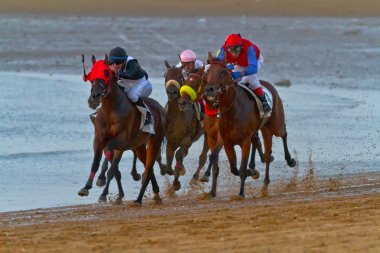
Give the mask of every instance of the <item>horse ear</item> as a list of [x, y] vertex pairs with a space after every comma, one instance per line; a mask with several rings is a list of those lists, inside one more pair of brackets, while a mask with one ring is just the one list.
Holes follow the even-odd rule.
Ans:
[[204, 65], [200, 68], [200, 72], [203, 73], [204, 73], [205, 67], [205, 65]]
[[225, 66], [227, 63], [227, 54], [224, 54], [222, 61], [222, 62]]
[[178, 57], [181, 62], [181, 58], [179, 54], [178, 53]]
[[109, 60], [108, 55], [106, 52], [105, 55], [104, 61], [106, 65], [109, 65]]
[[210, 65], [212, 62], [212, 56], [211, 52], [208, 52], [208, 61]]
[[170, 67], [171, 67], [169, 63], [168, 64], [167, 60], [165, 60], [165, 64], [168, 70]]
[[91, 59], [92, 65], [94, 65], [96, 61], [96, 59], [94, 55], [92, 55]]

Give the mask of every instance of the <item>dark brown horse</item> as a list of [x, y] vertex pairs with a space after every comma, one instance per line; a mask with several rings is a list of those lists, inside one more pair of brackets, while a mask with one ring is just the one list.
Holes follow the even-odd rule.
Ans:
[[124, 150], [133, 150], [139, 159], [146, 166], [142, 178], [142, 184], [138, 198], [135, 202], [141, 204], [144, 193], [149, 182], [151, 180], [156, 199], [159, 198], [159, 188], [153, 170], [153, 166], [158, 155], [166, 132], [167, 118], [164, 108], [156, 101], [150, 98], [143, 98], [144, 102], [149, 108], [153, 117], [155, 134], [143, 132], [140, 129], [141, 114], [122, 90], [118, 87], [117, 82], [118, 78], [116, 73], [112, 72], [108, 66], [107, 56], [104, 61], [100, 60], [93, 65], [91, 73], [91, 81], [92, 85], [91, 94], [89, 98], [89, 105], [95, 108], [102, 102], [102, 107], [98, 110], [98, 114], [95, 121], [95, 136], [93, 145], [94, 151], [94, 157], [89, 178], [84, 188], [77, 193], [82, 196], [88, 195], [88, 191], [92, 186], [92, 181], [97, 170], [102, 156], [103, 150], [113, 151], [112, 163], [107, 173], [107, 181], [105, 189], [99, 198], [99, 202], [104, 202], [108, 193], [109, 185], [113, 177], [117, 178], [119, 193], [118, 199], [120, 202], [124, 194], [120, 181], [121, 175], [118, 166]]
[[[212, 166], [213, 171], [212, 186], [210, 194], [214, 198], [216, 195], [217, 176], [219, 172], [218, 161], [220, 152], [223, 146], [223, 141], [219, 131], [219, 120], [217, 116], [217, 108], [215, 102], [214, 97], [210, 97], [204, 96], [200, 88], [203, 82], [205, 82], [204, 77], [204, 68], [202, 68], [189, 74], [184, 86], [181, 89], [181, 98], [178, 100], [180, 109], [185, 111], [192, 107], [192, 104], [201, 97], [206, 103], [204, 122], [204, 129], [206, 133], [208, 144], [212, 152], [209, 159], [209, 164], [207, 169], [199, 181], [208, 182]], [[262, 151], [261, 144], [259, 137], [256, 134], [252, 141], [252, 152], [250, 164], [249, 166], [255, 179], [259, 178], [259, 172], [255, 170], [255, 152], [257, 148], [261, 159], [264, 160], [264, 155]]]
[[[178, 104], [178, 100], [180, 96], [179, 92], [180, 88], [184, 83], [184, 79], [182, 75], [182, 70], [179, 68], [170, 66], [165, 60], [165, 62], [167, 69], [165, 75], [165, 85], [168, 101], [166, 108], [168, 119], [167, 131], [166, 138], [167, 142], [166, 147], [166, 154], [167, 170], [169, 175], [173, 171], [171, 167], [175, 153], [176, 163], [174, 173], [173, 190], [180, 190], [181, 185], [178, 179], [181, 171], [184, 171], [183, 161], [186, 156], [191, 145], [201, 137], [204, 133], [203, 129], [198, 121], [196, 111], [194, 107], [185, 112], [179, 110]], [[200, 170], [206, 162], [207, 158], [208, 146], [205, 138], [201, 155], [199, 157], [199, 164], [196, 172], [193, 177], [198, 178]]]
[[212, 57], [210, 52], [208, 57], [210, 64], [206, 77], [205, 96], [216, 98], [220, 108], [219, 131], [223, 139], [225, 151], [229, 160], [231, 169], [236, 170], [236, 155], [234, 146], [239, 145], [242, 151], [241, 166], [240, 164], [239, 174], [241, 181], [239, 196], [244, 198], [244, 189], [246, 177], [253, 172], [247, 169], [251, 141], [261, 127], [265, 150], [266, 169], [262, 194], [267, 195], [267, 191], [270, 180], [269, 175], [270, 158], [272, 151], [272, 139], [273, 135], [277, 136], [282, 138], [285, 152], [285, 159], [288, 165], [292, 167], [296, 165], [296, 161], [290, 155], [287, 144], [287, 134], [285, 122], [285, 115], [281, 99], [273, 86], [267, 82], [261, 80], [261, 84], [265, 86], [272, 94], [273, 98], [273, 106], [271, 117], [263, 120], [260, 119], [258, 108], [256, 103], [244, 89], [240, 88], [236, 85], [231, 77], [231, 73], [226, 66], [226, 57], [221, 61]]

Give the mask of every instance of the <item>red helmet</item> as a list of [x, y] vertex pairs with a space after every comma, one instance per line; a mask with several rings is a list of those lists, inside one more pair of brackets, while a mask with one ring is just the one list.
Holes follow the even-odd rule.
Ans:
[[243, 43], [243, 41], [240, 34], [230, 34], [226, 39], [225, 44], [227, 47], [236, 46], [241, 46]]

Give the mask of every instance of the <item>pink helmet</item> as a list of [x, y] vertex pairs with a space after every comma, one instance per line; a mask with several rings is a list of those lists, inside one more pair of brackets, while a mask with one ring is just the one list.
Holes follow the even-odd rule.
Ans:
[[180, 58], [182, 62], [191, 62], [196, 60], [196, 55], [192, 50], [188, 49], [186, 50], [185, 50], [180, 54]]

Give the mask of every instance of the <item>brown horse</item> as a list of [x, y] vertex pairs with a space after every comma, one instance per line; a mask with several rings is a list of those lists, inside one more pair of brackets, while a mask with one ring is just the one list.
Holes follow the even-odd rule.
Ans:
[[[181, 97], [178, 102], [181, 110], [185, 111], [192, 107], [192, 104], [201, 97], [206, 103], [207, 108], [205, 109], [204, 124], [204, 129], [206, 133], [208, 144], [212, 152], [209, 158], [209, 164], [207, 169], [199, 181], [208, 182], [212, 166], [213, 171], [212, 186], [210, 193], [212, 197], [216, 196], [217, 177], [219, 172], [218, 161], [220, 152], [223, 146], [223, 141], [219, 131], [219, 120], [217, 116], [217, 108], [214, 99], [203, 95], [200, 88], [203, 82], [205, 82], [204, 77], [204, 67], [189, 74], [181, 91]], [[259, 172], [255, 170], [255, 152], [257, 148], [261, 159], [264, 160], [264, 155], [262, 151], [261, 144], [259, 137], [256, 134], [252, 141], [252, 152], [250, 164], [249, 166], [253, 173], [253, 176], [256, 180], [259, 176]]]
[[94, 151], [94, 157], [89, 178], [84, 188], [77, 193], [82, 196], [88, 195], [88, 190], [92, 188], [92, 181], [97, 170], [102, 156], [103, 150], [113, 151], [112, 163], [107, 173], [107, 181], [105, 189], [99, 198], [99, 202], [105, 202], [111, 180], [115, 176], [118, 183], [119, 195], [117, 200], [120, 202], [124, 194], [120, 181], [121, 176], [118, 167], [123, 151], [128, 150], [133, 150], [146, 167], [142, 177], [142, 184], [138, 198], [135, 202], [141, 205], [144, 194], [150, 179], [151, 180], [156, 199], [159, 199], [159, 188], [154, 174], [153, 167], [160, 150], [161, 144], [165, 136], [167, 121], [167, 117], [164, 108], [156, 101], [150, 98], [143, 98], [144, 102], [149, 108], [153, 117], [155, 134], [146, 133], [140, 130], [141, 113], [137, 109], [122, 90], [118, 87], [117, 82], [118, 78], [116, 73], [112, 72], [108, 66], [108, 58], [98, 61], [93, 65], [91, 73], [91, 81], [92, 87], [89, 99], [89, 105], [95, 108], [102, 102], [102, 107], [98, 110], [98, 114], [95, 120], [95, 136], [93, 145]]
[[285, 115], [281, 99], [275, 88], [267, 82], [261, 80], [261, 84], [265, 86], [272, 94], [273, 98], [273, 106], [271, 117], [263, 120], [260, 119], [258, 108], [255, 102], [245, 90], [236, 85], [231, 76], [231, 72], [226, 66], [227, 62], [225, 58], [221, 61], [212, 57], [210, 52], [208, 56], [210, 64], [206, 77], [205, 96], [214, 97], [218, 102], [220, 108], [219, 131], [224, 143], [224, 146], [231, 168], [236, 170], [236, 155], [234, 146], [239, 145], [242, 151], [241, 166], [240, 164], [239, 174], [241, 181], [239, 196], [244, 198], [244, 189], [246, 177], [253, 172], [247, 169], [251, 140], [257, 133], [259, 129], [261, 129], [264, 142], [266, 167], [263, 190], [262, 191], [263, 195], [267, 195], [267, 191], [270, 180], [269, 175], [270, 158], [272, 151], [272, 139], [273, 135], [277, 136], [282, 138], [287, 164], [293, 168], [296, 164], [296, 160], [290, 156], [287, 144], [287, 134], [285, 122]]
[[[167, 131], [166, 138], [167, 142], [166, 147], [166, 158], [168, 175], [172, 173], [171, 165], [175, 154], [176, 160], [176, 164], [174, 174], [173, 189], [177, 191], [180, 189], [181, 185], [178, 179], [181, 171], [184, 171], [183, 160], [187, 155], [188, 151], [192, 144], [200, 138], [204, 133], [203, 129], [198, 121], [196, 112], [194, 107], [185, 112], [179, 110], [178, 104], [178, 100], [180, 96], [179, 92], [180, 88], [184, 83], [184, 79], [182, 75], [182, 70], [179, 68], [170, 66], [166, 60], [165, 62], [167, 69], [165, 75], [165, 85], [168, 101], [166, 108], [168, 119]], [[198, 168], [193, 177], [198, 178], [200, 170], [206, 162], [207, 158], [208, 146], [205, 138], [201, 155], [199, 157], [199, 163]]]

